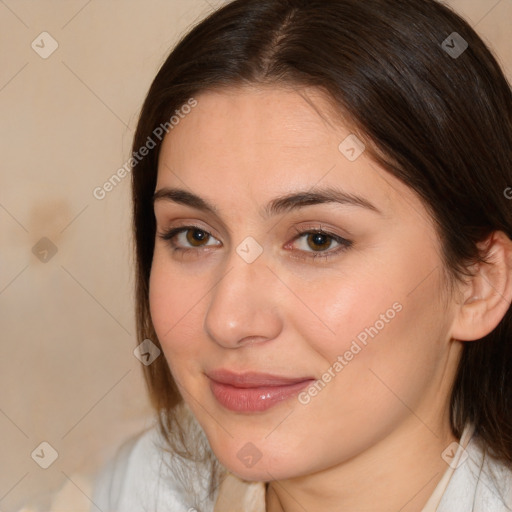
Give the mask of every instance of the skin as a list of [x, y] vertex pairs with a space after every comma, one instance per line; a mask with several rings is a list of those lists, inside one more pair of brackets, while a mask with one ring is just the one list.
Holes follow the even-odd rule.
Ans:
[[[371, 161], [367, 151], [351, 163], [337, 147], [352, 131], [340, 117], [335, 124], [319, 113], [333, 111], [320, 93], [310, 90], [245, 87], [196, 95], [198, 105], [166, 136], [161, 149], [156, 190], [175, 186], [193, 192], [217, 206], [217, 215], [166, 200], [155, 201], [157, 233], [150, 283], [151, 317], [163, 351], [184, 398], [202, 426], [219, 461], [242, 479], [270, 482], [266, 499], [268, 512], [315, 510], [421, 511], [448, 466], [440, 455], [455, 438], [449, 428], [448, 396], [464, 341], [477, 339], [493, 329], [505, 313], [510, 295], [510, 246], [498, 235], [493, 245], [499, 270], [480, 274], [453, 297], [447, 294], [439, 243], [431, 219], [415, 192]], [[236, 372], [257, 371], [292, 377], [312, 376], [319, 380], [364, 329], [374, 325], [395, 302], [403, 307], [321, 391], [304, 406], [295, 396], [261, 413], [236, 413], [223, 408], [211, 393], [205, 371], [224, 367]], [[261, 214], [263, 206], [279, 195], [330, 185], [364, 197], [380, 210], [381, 214], [361, 207], [331, 203], [312, 205], [267, 218]], [[351, 246], [335, 254], [339, 244], [327, 237], [328, 259], [307, 257], [322, 251], [305, 232], [319, 227], [353, 242]], [[248, 235], [254, 238], [264, 251], [253, 263], [246, 263], [235, 250]], [[171, 242], [157, 236], [170, 228], [193, 224], [211, 235], [194, 243], [194, 230], [180, 234]], [[262, 458], [252, 467], [245, 466], [236, 454], [248, 441], [256, 447]], [[192, 249], [189, 253], [179, 253], [175, 247]]]

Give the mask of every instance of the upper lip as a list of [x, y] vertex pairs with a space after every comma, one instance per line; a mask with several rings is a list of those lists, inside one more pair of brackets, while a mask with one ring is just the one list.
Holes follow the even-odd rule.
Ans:
[[246, 388], [268, 386], [284, 386], [315, 379], [311, 376], [303, 377], [288, 377], [266, 373], [252, 372], [237, 373], [224, 369], [217, 369], [206, 372], [206, 375], [211, 379], [217, 382], [240, 388]]

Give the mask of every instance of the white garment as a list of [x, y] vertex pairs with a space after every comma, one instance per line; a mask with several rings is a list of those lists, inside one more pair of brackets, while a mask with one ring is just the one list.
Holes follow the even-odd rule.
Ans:
[[[230, 473], [211, 500], [207, 498], [208, 475], [199, 473], [187, 462], [177, 456], [171, 456], [160, 448], [162, 441], [156, 425], [123, 444], [117, 454], [96, 477], [90, 512], [98, 512], [98, 508], [103, 512], [217, 512], [222, 501], [222, 512], [265, 512], [265, 491], [263, 482], [245, 482]], [[473, 436], [473, 427], [468, 425], [464, 431], [450, 464], [422, 512], [512, 512], [512, 471], [484, 454], [478, 439]], [[185, 471], [194, 482], [201, 498], [198, 504], [178, 482], [172, 480], [172, 474], [165, 470], [164, 460], [173, 462], [172, 468]], [[490, 478], [492, 470], [496, 475], [497, 483]]]
[[119, 449], [114, 457], [104, 466], [95, 479], [90, 512], [196, 512], [213, 512], [214, 502], [207, 500], [203, 501], [201, 508], [196, 508], [197, 504], [165, 465], [173, 462], [172, 471], [193, 475], [193, 483], [197, 493], [201, 498], [207, 495], [208, 478], [203, 474], [197, 472], [192, 464], [178, 456], [172, 456], [162, 449], [163, 442], [156, 425], [126, 441]]

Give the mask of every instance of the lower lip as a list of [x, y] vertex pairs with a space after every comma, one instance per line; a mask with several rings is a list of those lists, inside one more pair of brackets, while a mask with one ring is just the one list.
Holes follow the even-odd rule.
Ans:
[[314, 381], [315, 379], [298, 382], [290, 385], [270, 386], [265, 386], [254, 388], [238, 388], [225, 384], [210, 380], [210, 388], [214, 396], [220, 404], [231, 411], [242, 412], [257, 412], [267, 410], [282, 401], [288, 399], [297, 394], [303, 389]]

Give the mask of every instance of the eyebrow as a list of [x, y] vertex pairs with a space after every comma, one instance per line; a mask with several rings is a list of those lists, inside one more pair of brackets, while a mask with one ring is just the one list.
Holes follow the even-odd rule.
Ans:
[[[262, 214], [267, 217], [284, 213], [307, 206], [328, 203], [335, 203], [359, 207], [367, 209], [381, 215], [384, 213], [364, 197], [349, 193], [333, 187], [327, 187], [325, 188], [318, 188], [307, 191], [300, 191], [277, 197], [270, 201], [262, 210]], [[153, 196], [153, 203], [163, 200], [181, 204], [218, 216], [218, 208], [199, 196], [195, 194], [179, 188], [171, 188], [163, 187], [155, 192]]]

